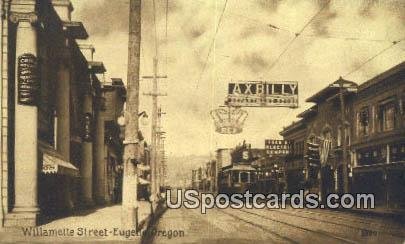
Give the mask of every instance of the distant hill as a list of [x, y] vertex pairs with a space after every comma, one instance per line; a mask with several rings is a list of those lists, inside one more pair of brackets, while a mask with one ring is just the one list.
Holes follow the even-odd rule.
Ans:
[[191, 171], [201, 166], [206, 164], [210, 159], [210, 155], [189, 155], [187, 156], [169, 156], [167, 162], [167, 175], [166, 184], [172, 187], [177, 188], [181, 188], [190, 185], [191, 181]]

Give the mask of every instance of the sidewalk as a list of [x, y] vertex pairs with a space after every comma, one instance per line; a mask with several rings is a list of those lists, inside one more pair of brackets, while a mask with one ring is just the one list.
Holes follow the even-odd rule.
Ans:
[[[118, 241], [133, 240], [140, 241], [140, 236], [137, 236], [134, 231], [132, 233], [120, 231], [121, 227], [121, 204], [88, 210], [79, 211], [70, 216], [54, 220], [50, 222], [32, 229], [27, 228], [25, 236], [22, 228], [16, 229], [8, 229], [0, 230], [0, 242], [4, 243], [7, 242], [62, 242], [70, 243], [73, 241], [81, 242], [82, 241], [110, 241], [114, 240]], [[151, 212], [151, 206], [149, 202], [144, 201], [140, 201], [138, 211], [138, 220], [141, 225], [143, 224], [142, 228], [145, 228]], [[28, 234], [27, 230], [31, 230], [31, 234]]]

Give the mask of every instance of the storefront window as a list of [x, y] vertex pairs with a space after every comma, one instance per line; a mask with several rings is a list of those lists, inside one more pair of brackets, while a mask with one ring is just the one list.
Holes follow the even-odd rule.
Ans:
[[363, 149], [358, 152], [357, 157], [357, 161], [358, 165], [364, 166], [365, 165], [369, 165], [385, 163], [386, 161], [387, 153], [386, 149], [386, 145], [382, 145], [382, 146], [371, 148]]
[[390, 156], [391, 162], [394, 162], [405, 161], [405, 143], [398, 143], [390, 145], [390, 152], [391, 150]]

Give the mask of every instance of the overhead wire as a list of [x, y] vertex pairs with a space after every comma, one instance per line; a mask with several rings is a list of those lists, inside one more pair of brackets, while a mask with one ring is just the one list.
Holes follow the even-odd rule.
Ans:
[[209, 58], [214, 44], [216, 39], [216, 37], [220, 28], [221, 23], [227, 6], [228, 0], [225, 0], [225, 2], [220, 16], [218, 21], [214, 36], [210, 44], [207, 56], [206, 57], [203, 68], [200, 73], [199, 77], [196, 84], [196, 89], [198, 88], [199, 84], [200, 81], [206, 69]]
[[276, 59], [270, 66], [268, 70], [269, 71], [271, 71], [279, 61], [283, 55], [287, 52], [290, 47], [294, 42], [302, 33], [311, 22], [327, 7], [330, 2], [330, 0], [328, 0], [324, 5], [309, 21], [301, 28], [299, 32], [295, 34], [294, 38], [290, 41], [284, 49], [279, 55]]
[[165, 50], [165, 69], [167, 75], [168, 71], [167, 73], [168, 70], [168, 38], [168, 14], [169, 2], [170, 1], [166, 0], [165, 15]]
[[158, 56], [158, 38], [157, 29], [156, 12], [156, 5], [155, 0], [152, 1], [153, 7], [153, 18], [154, 28], [155, 48], [155, 58], [159, 57]]
[[280, 27], [280, 26], [269, 23], [265, 23], [262, 21], [258, 19], [250, 17], [240, 14], [231, 12], [227, 12], [228, 15], [238, 16], [242, 18], [243, 18], [249, 22], [278, 31], [282, 31], [287, 33], [291, 35], [299, 35], [305, 37], [311, 37], [325, 39], [339, 39], [346, 40], [361, 41], [382, 42], [392, 42], [392, 40], [382, 39], [375, 39], [356, 37], [341, 36], [331, 35], [322, 35], [310, 34], [306, 34], [294, 32], [286, 28]]
[[371, 57], [364, 62], [360, 65], [351, 71], [349, 72], [345, 75], [342, 77], [346, 77], [356, 72], [362, 68], [365, 65], [370, 62], [374, 59], [380, 55], [393, 47], [397, 44], [404, 40], [398, 40], [400, 41], [395, 41], [391, 43], [391, 45], [383, 49], [376, 54]]

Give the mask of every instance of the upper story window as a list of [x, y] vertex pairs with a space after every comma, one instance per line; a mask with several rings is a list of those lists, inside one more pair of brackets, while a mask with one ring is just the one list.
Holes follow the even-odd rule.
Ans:
[[378, 107], [378, 122], [379, 130], [380, 132], [389, 131], [395, 129], [396, 119], [396, 112], [395, 101], [394, 99], [390, 99], [380, 103]]
[[359, 136], [365, 136], [369, 134], [369, 130], [370, 114], [369, 107], [367, 106], [363, 107], [362, 107], [358, 113], [358, 119], [357, 132]]

